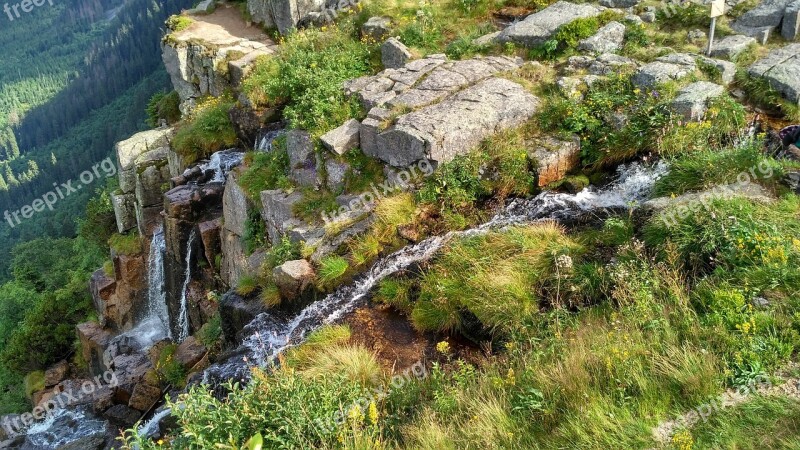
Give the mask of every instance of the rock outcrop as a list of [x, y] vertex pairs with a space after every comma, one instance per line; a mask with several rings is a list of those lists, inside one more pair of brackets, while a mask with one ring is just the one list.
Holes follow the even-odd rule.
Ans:
[[275, 44], [268, 36], [256, 27], [248, 27], [237, 8], [229, 4], [215, 10], [212, 14], [192, 17], [192, 24], [183, 30], [171, 32], [165, 39], [162, 48], [162, 58], [173, 85], [181, 100], [181, 111], [185, 113], [191, 110], [196, 99], [204, 95], [219, 96], [227, 89], [237, 85], [248, 72], [254, 61], [259, 57], [274, 54]]
[[168, 161], [170, 149], [169, 145], [175, 130], [170, 128], [161, 128], [138, 133], [126, 140], [116, 144], [115, 150], [119, 166], [119, 190], [112, 194], [112, 202], [114, 207], [118, 230], [121, 234], [137, 228], [141, 235], [151, 235], [159, 221], [161, 206], [161, 195], [169, 185], [170, 175]]
[[779, 92], [788, 100], [795, 103], [800, 103], [800, 63], [800, 44], [791, 44], [784, 47], [772, 50], [766, 57], [756, 62], [748, 68], [748, 74], [755, 77], [762, 77], [768, 81], [771, 87]]
[[523, 20], [513, 24], [501, 32], [496, 39], [500, 42], [511, 42], [528, 47], [535, 47], [550, 39], [561, 26], [568, 24], [578, 19], [593, 17], [599, 15], [601, 11], [597, 7], [587, 4], [576, 4], [564, 1], [560, 1], [544, 9], [529, 16]]
[[725, 93], [725, 88], [717, 84], [704, 81], [699, 81], [688, 85], [680, 90], [677, 96], [670, 105], [676, 113], [682, 116], [687, 120], [694, 121], [702, 120], [707, 110], [708, 103], [711, 99], [719, 97]]
[[247, 5], [248, 11], [253, 21], [262, 25], [263, 27], [276, 29], [282, 34], [287, 34], [293, 29], [297, 28], [299, 24], [314, 20], [320, 15], [315, 13], [320, 13], [325, 7], [327, 3], [323, 0], [248, 0]]
[[[538, 100], [517, 83], [493, 76], [504, 71], [513, 71], [521, 65], [521, 60], [507, 57], [491, 57], [449, 62], [443, 56], [434, 55], [412, 62], [402, 68], [383, 71], [375, 76], [359, 78], [345, 83], [345, 89], [348, 94], [357, 96], [370, 112], [361, 125], [360, 144], [364, 153], [397, 167], [403, 167], [425, 158], [440, 162], [445, 162], [472, 149], [483, 139], [503, 129], [519, 125], [533, 115], [538, 105]], [[392, 125], [392, 110], [417, 109], [407, 114], [400, 115]]]

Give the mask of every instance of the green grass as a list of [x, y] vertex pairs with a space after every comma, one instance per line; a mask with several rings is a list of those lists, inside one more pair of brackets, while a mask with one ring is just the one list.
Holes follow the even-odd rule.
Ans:
[[238, 141], [237, 135], [231, 122], [228, 113], [233, 104], [232, 100], [225, 98], [212, 98], [200, 103], [188, 118], [178, 125], [176, 134], [171, 144], [172, 148], [183, 158], [183, 162], [187, 165], [209, 156], [214, 152], [235, 146]]
[[309, 29], [290, 34], [283, 42], [276, 57], [259, 60], [251, 73], [243, 83], [243, 91], [254, 104], [260, 106], [284, 106], [283, 113], [291, 128], [308, 130], [315, 138], [340, 125], [348, 119], [364, 115], [356, 99], [347, 99], [341, 87], [341, 82], [368, 74], [371, 70], [371, 53], [375, 47], [351, 38], [346, 29], [335, 26], [327, 30]]
[[290, 188], [292, 184], [288, 177], [290, 160], [285, 145], [285, 137], [281, 137], [276, 141], [271, 152], [251, 152], [246, 154], [244, 163], [246, 167], [239, 179], [240, 185], [250, 199], [260, 204], [260, 193], [265, 190]]
[[346, 273], [349, 268], [349, 264], [347, 260], [340, 256], [335, 255], [325, 257], [320, 261], [318, 271], [318, 282], [322, 288], [331, 287], [337, 283]]
[[111, 249], [117, 254], [131, 256], [141, 254], [143, 250], [142, 243], [138, 233], [132, 232], [132, 233], [124, 235], [116, 233], [110, 237], [108, 243]]
[[800, 402], [785, 398], [756, 396], [755, 398], [737, 406], [724, 409], [711, 415], [707, 420], [699, 422], [691, 431], [695, 449], [737, 448], [742, 450], [771, 449], [800, 449], [800, 436], [796, 433], [800, 428]]

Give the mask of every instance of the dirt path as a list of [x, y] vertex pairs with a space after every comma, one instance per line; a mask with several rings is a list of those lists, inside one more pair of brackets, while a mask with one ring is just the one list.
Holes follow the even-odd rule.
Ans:
[[214, 12], [208, 15], [194, 15], [190, 16], [194, 22], [187, 28], [174, 35], [183, 39], [196, 39], [220, 45], [229, 44], [242, 39], [263, 43], [270, 47], [276, 45], [272, 39], [258, 27], [247, 24], [238, 8], [234, 6], [224, 4], [218, 6]]

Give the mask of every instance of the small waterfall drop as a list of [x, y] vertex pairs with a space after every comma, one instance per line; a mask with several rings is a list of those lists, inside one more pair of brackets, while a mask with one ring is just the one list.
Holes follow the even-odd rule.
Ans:
[[257, 138], [256, 142], [254, 147], [257, 151], [268, 152], [272, 150], [273, 142], [274, 140], [285, 133], [285, 129], [275, 130], [266, 132]]
[[160, 324], [160, 327], [168, 338], [172, 338], [166, 297], [164, 273], [164, 257], [166, 249], [166, 244], [163, 229], [158, 229], [154, 234], [151, 243], [148, 262], [148, 302], [144, 321], [150, 321]]
[[192, 228], [187, 244], [187, 250], [185, 264], [185, 277], [181, 292], [180, 311], [178, 319], [179, 333], [177, 340], [178, 344], [184, 341], [189, 337], [189, 323], [187, 299], [189, 284], [191, 280], [191, 265], [194, 243], [196, 236], [196, 231]]
[[214, 153], [211, 157], [209, 161], [201, 166], [201, 171], [214, 170], [214, 177], [208, 182], [217, 183], [225, 183], [228, 173], [234, 168], [241, 164], [244, 158], [244, 153], [236, 150], [225, 150]]
[[376, 262], [369, 271], [352, 284], [340, 288], [323, 299], [310, 305], [291, 321], [285, 323], [268, 313], [261, 313], [241, 332], [248, 335], [237, 350], [236, 354], [241, 355], [209, 368], [204, 375], [204, 383], [213, 383], [235, 378], [245, 380], [248, 376], [248, 365], [261, 365], [268, 364], [287, 348], [301, 343], [307, 334], [323, 325], [333, 323], [361, 305], [378, 282], [414, 264], [428, 260], [452, 239], [482, 234], [494, 229], [546, 220], [566, 220], [579, 217], [593, 211], [627, 208], [648, 198], [654, 182], [668, 171], [667, 164], [660, 162], [650, 168], [636, 163], [618, 168], [618, 179], [603, 190], [588, 188], [574, 195], [549, 192], [544, 192], [531, 199], [516, 199], [489, 221], [471, 230], [451, 232], [441, 236], [433, 236], [414, 245], [408, 246]]

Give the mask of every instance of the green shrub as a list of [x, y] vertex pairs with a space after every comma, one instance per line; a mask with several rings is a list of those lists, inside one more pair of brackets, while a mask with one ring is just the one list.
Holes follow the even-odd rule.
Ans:
[[146, 109], [147, 115], [147, 124], [152, 127], [157, 127], [162, 119], [171, 125], [179, 121], [181, 117], [181, 113], [179, 109], [180, 99], [177, 91], [173, 91], [167, 94], [160, 92], [155, 93], [149, 101]]
[[199, 104], [189, 117], [182, 123], [178, 125], [176, 134], [172, 142], [172, 147], [183, 159], [184, 164], [189, 164], [208, 157], [214, 152], [236, 146], [237, 136], [228, 114], [234, 102], [227, 98], [211, 98]]
[[112, 250], [118, 254], [131, 256], [141, 254], [143, 250], [142, 243], [138, 233], [132, 232], [126, 235], [116, 233], [109, 238], [108, 244]]
[[175, 360], [175, 353], [177, 349], [177, 344], [170, 344], [162, 349], [156, 364], [156, 369], [159, 373], [159, 377], [165, 382], [179, 389], [184, 387], [187, 374], [186, 370], [179, 361]]
[[184, 30], [190, 26], [195, 21], [191, 18], [186, 16], [180, 15], [173, 15], [168, 18], [166, 22], [167, 27], [171, 30], [175, 32], [179, 32]]
[[244, 235], [242, 237], [242, 241], [244, 245], [245, 254], [250, 255], [256, 250], [266, 245], [268, 238], [266, 232], [266, 225], [258, 209], [252, 209], [248, 211], [248, 217], [245, 223]]
[[242, 188], [251, 200], [260, 204], [260, 193], [265, 190], [290, 188], [292, 185], [288, 177], [289, 169], [289, 157], [285, 147], [285, 137], [278, 139], [271, 152], [255, 152], [247, 153], [244, 162], [246, 168], [241, 174], [239, 181]]
[[198, 332], [198, 338], [206, 348], [211, 349], [218, 345], [222, 336], [221, 317], [219, 314], [215, 314]]
[[[375, 425], [357, 402], [358, 398], [368, 397], [368, 392], [358, 382], [335, 376], [313, 379], [307, 379], [288, 370], [279, 370], [267, 375], [256, 368], [251, 381], [245, 388], [233, 383], [225, 387], [229, 393], [224, 400], [218, 400], [205, 386], [193, 386], [188, 393], [180, 395], [176, 403], [170, 403], [182, 432], [170, 443], [173, 448], [205, 449], [218, 447], [222, 443], [238, 449], [259, 432], [265, 448], [336, 448], [343, 442], [351, 442], [354, 434], [374, 433]], [[138, 435], [134, 429], [126, 433], [127, 446], [131, 447], [135, 444], [144, 450], [160, 448], [158, 444]], [[369, 442], [380, 438], [376, 434]], [[337, 421], [339, 417], [344, 419], [341, 423]]]
[[280, 241], [273, 244], [269, 250], [265, 262], [265, 269], [271, 270], [272, 269], [283, 264], [288, 261], [299, 259], [301, 255], [299, 243], [292, 242], [287, 236], [282, 236]]
[[257, 105], [279, 106], [285, 104], [283, 113], [291, 128], [304, 129], [317, 136], [340, 125], [348, 119], [362, 116], [360, 105], [355, 99], [347, 99], [341, 87], [342, 82], [367, 74], [370, 70], [371, 47], [350, 38], [343, 30], [334, 27], [326, 31], [310, 29], [291, 34], [283, 42], [277, 55], [273, 58], [259, 61], [252, 74], [244, 81], [243, 90]]

